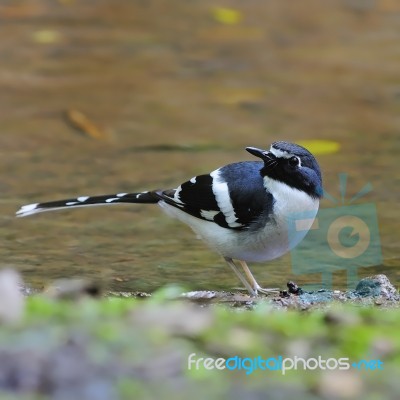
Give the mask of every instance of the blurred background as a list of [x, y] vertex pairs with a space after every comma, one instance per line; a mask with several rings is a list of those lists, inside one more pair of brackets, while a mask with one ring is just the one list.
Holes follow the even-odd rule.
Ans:
[[[370, 181], [374, 190], [360, 201], [376, 203], [383, 255], [383, 265], [358, 270], [360, 277], [384, 272], [395, 284], [399, 282], [398, 225], [400, 188], [398, 160], [400, 117], [400, 3], [394, 0], [340, 0], [285, 2], [278, 0], [183, 1], [173, 0], [58, 0], [2, 0], [0, 7], [0, 193], [1, 266], [18, 268], [27, 283], [39, 289], [55, 278], [79, 276], [99, 279], [115, 291], [151, 291], [167, 283], [179, 283], [194, 289], [230, 289], [239, 283], [220, 258], [206, 249], [187, 227], [164, 216], [156, 206], [126, 206], [85, 209], [42, 215], [25, 219], [14, 219], [14, 212], [23, 204], [78, 196], [174, 187], [197, 174], [206, 173], [224, 164], [253, 158], [243, 150], [245, 146], [268, 147], [276, 139], [305, 143], [316, 155], [324, 172], [325, 190], [340, 198], [338, 173], [348, 173], [348, 199]], [[272, 262], [253, 266], [253, 272], [262, 285], [283, 287], [290, 278], [301, 284], [322, 279], [320, 275], [294, 276], [288, 255]], [[346, 287], [346, 275], [344, 271], [333, 274], [333, 285], [338, 288]], [[322, 208], [333, 205], [324, 199]]]

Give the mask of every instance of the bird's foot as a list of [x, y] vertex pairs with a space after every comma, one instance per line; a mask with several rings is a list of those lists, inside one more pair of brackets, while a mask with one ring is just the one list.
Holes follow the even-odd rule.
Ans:
[[273, 294], [278, 293], [280, 292], [279, 288], [262, 288], [261, 286], [257, 285], [254, 289], [254, 290], [257, 296], [258, 292], [259, 292], [263, 294]]

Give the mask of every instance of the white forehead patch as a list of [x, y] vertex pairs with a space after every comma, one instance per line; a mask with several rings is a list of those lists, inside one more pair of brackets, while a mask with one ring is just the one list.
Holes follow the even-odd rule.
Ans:
[[294, 157], [295, 157], [299, 160], [299, 164], [300, 168], [302, 166], [301, 159], [300, 157], [286, 151], [274, 148], [272, 145], [270, 148], [270, 152], [274, 154], [277, 158], [283, 158], [288, 159]]
[[278, 158], [289, 158], [293, 157], [293, 154], [290, 153], [279, 149], [277, 149], [272, 146], [271, 145], [270, 152], [272, 153]]

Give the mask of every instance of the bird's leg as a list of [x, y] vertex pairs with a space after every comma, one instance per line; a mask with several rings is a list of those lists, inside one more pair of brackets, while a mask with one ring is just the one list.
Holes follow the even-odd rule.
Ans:
[[253, 297], [257, 296], [257, 290], [253, 289], [253, 288], [239, 270], [231, 258], [225, 257], [224, 258], [227, 263], [232, 269], [233, 271], [248, 291], [251, 296]]
[[279, 292], [279, 288], [263, 288], [258, 284], [250, 270], [246, 262], [242, 260], [238, 260], [242, 267], [252, 287], [253, 291], [257, 294], [257, 292], [260, 292], [266, 294], [272, 293]]

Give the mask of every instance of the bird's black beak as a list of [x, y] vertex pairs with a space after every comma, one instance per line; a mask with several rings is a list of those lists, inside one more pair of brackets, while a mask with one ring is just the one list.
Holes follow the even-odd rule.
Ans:
[[269, 151], [260, 149], [252, 147], [246, 147], [246, 150], [251, 154], [262, 159], [262, 160], [266, 161], [270, 160], [273, 155], [274, 154]]

